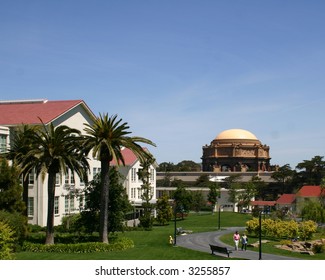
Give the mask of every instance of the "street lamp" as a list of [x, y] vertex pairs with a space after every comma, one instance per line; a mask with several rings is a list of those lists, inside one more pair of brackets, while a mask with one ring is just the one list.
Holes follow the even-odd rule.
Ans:
[[218, 217], [218, 230], [220, 230], [221, 224], [221, 211], [222, 205], [219, 206]]
[[174, 200], [174, 246], [176, 246], [177, 240], [176, 242], [177, 234], [176, 220], [177, 212], [177, 202], [178, 201]]

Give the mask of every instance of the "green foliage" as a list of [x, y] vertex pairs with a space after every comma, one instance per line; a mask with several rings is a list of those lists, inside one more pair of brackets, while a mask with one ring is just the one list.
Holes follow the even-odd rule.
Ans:
[[142, 181], [141, 188], [142, 193], [141, 198], [143, 202], [142, 205], [144, 212], [143, 210], [143, 215], [139, 217], [140, 222], [140, 226], [147, 229], [151, 229], [153, 224], [152, 210], [153, 206], [150, 202], [153, 196], [151, 182], [151, 167], [153, 163], [154, 165], [155, 160], [152, 156], [152, 155], [149, 154], [150, 156], [144, 160], [142, 160], [140, 165], [141, 167], [137, 173], [140, 181], [141, 180]]
[[306, 202], [303, 207], [302, 210], [301, 215], [304, 219], [313, 221], [323, 223], [325, 222], [325, 209], [322, 205], [320, 201], [315, 201], [309, 200], [311, 201]]
[[168, 223], [171, 219], [173, 215], [173, 211], [168, 202], [168, 198], [167, 195], [163, 195], [162, 197], [157, 200], [156, 208], [157, 210], [157, 217], [156, 219], [159, 225], [164, 225]]
[[171, 182], [171, 186], [174, 187], [176, 187], [176, 189], [173, 193], [173, 198], [176, 202], [177, 206], [177, 212], [187, 212], [190, 210], [191, 206], [192, 199], [191, 196], [191, 192], [186, 189], [186, 185], [185, 184], [182, 180], [176, 179], [175, 179]]
[[[287, 221], [281, 220], [265, 219], [261, 219], [261, 231], [263, 236], [274, 238], [290, 238], [290, 239], [298, 237], [302, 239], [311, 239], [313, 234], [317, 229], [317, 224], [312, 221], [307, 221], [299, 223], [293, 220]], [[251, 220], [246, 222], [246, 229], [248, 233], [257, 236], [259, 235], [259, 218], [254, 218]]]
[[21, 212], [25, 209], [25, 205], [22, 200], [22, 192], [23, 190], [20, 184], [19, 179], [19, 174], [17, 170], [14, 166], [9, 166], [7, 160], [0, 158], [0, 210], [5, 210], [9, 212]]
[[14, 237], [15, 233], [14, 232], [9, 225], [1, 221], [0, 222], [0, 260], [9, 260], [14, 259], [13, 253], [14, 241]]
[[315, 156], [310, 160], [305, 160], [297, 165], [295, 169], [301, 170], [298, 174], [299, 177], [302, 184], [316, 185], [320, 185], [324, 176], [325, 172], [325, 161], [323, 160], [324, 156]]
[[187, 172], [194, 172], [201, 171], [201, 164], [199, 163], [195, 163], [194, 161], [188, 160], [184, 160], [176, 164], [169, 162], [163, 162], [160, 164], [159, 165], [157, 169], [158, 172], [171, 172], [173, 171], [178, 172], [182, 171]]
[[70, 253], [82, 253], [103, 252], [120, 251], [135, 247], [133, 241], [127, 238], [121, 238], [121, 239], [111, 244], [107, 244], [99, 242], [92, 242], [72, 244], [55, 244], [49, 245], [30, 243], [24, 243], [23, 250], [31, 252], [35, 252]]
[[0, 221], [1, 221], [9, 225], [12, 230], [13, 228], [14, 233], [14, 237], [17, 242], [20, 243], [25, 239], [28, 233], [28, 231], [27, 218], [20, 213], [16, 212], [11, 213], [6, 211], [0, 211]]
[[[130, 211], [132, 209], [127, 197], [126, 191], [122, 184], [121, 185], [122, 178], [121, 174], [116, 170], [118, 169], [112, 167], [109, 171], [109, 177], [110, 183], [109, 194], [108, 215], [108, 231], [110, 232], [123, 231], [124, 216], [126, 212]], [[101, 176], [96, 176], [85, 189], [86, 205], [85, 211], [82, 211], [78, 221], [76, 225], [77, 226], [76, 231], [81, 232], [85, 232], [90, 233], [95, 231], [99, 231], [99, 220], [101, 188]]]

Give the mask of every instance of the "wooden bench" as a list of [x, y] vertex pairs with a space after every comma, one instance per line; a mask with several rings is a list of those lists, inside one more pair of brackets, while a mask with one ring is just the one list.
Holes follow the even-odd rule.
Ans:
[[229, 254], [233, 252], [226, 247], [223, 247], [215, 245], [209, 244], [211, 250], [211, 254], [214, 254], [214, 252], [223, 253], [223, 254], [227, 254], [228, 258], [229, 256]]

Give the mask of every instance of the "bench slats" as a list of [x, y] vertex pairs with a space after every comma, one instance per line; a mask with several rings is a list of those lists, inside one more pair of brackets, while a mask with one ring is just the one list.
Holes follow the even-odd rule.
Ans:
[[211, 254], [214, 254], [212, 253], [217, 252], [227, 254], [228, 258], [229, 256], [229, 254], [233, 252], [226, 247], [222, 247], [215, 245], [209, 244], [211, 250]]

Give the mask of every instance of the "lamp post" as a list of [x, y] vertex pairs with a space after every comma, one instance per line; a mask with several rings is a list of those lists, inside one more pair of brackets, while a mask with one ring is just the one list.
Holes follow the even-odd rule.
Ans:
[[177, 208], [177, 203], [175, 199], [174, 202], [174, 245], [175, 247], [177, 243], [176, 238], [177, 240], [177, 229], [176, 224]]
[[261, 240], [262, 232], [262, 218], [261, 220], [262, 215], [262, 211], [259, 211], [259, 260], [263, 259], [262, 258], [262, 244]]
[[220, 230], [221, 226], [221, 210], [222, 206], [220, 204], [218, 214], [218, 230]]

